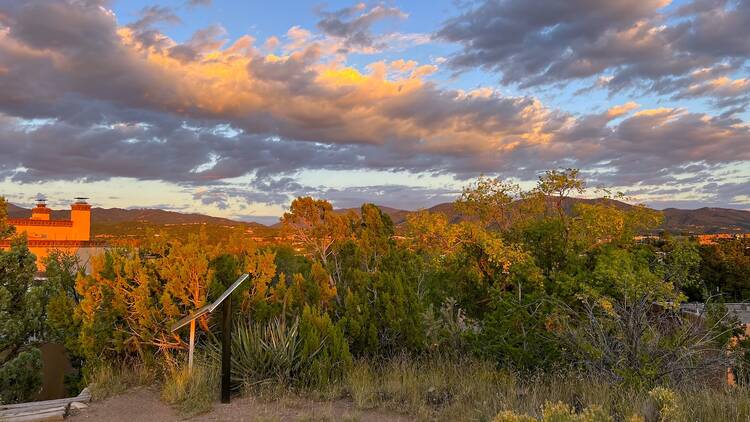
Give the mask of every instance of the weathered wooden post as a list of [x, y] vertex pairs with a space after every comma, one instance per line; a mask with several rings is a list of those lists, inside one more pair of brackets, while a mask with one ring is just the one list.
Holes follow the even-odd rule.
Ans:
[[[190, 324], [194, 327], [196, 319], [204, 315], [212, 313], [218, 306], [223, 304], [222, 309], [222, 341], [221, 372], [222, 376], [221, 383], [221, 403], [230, 403], [231, 361], [231, 329], [232, 321], [231, 302], [230, 295], [243, 282], [249, 277], [249, 274], [243, 274], [230, 286], [225, 290], [215, 302], [204, 306], [180, 320], [171, 327], [171, 331], [174, 332], [183, 327]], [[192, 352], [194, 340], [194, 329], [191, 330], [189, 365], [192, 369]]]
[[230, 390], [231, 368], [231, 328], [232, 322], [231, 299], [225, 301], [222, 306], [222, 364], [221, 369], [222, 373], [221, 384], [221, 403], [230, 403]]
[[196, 320], [194, 319], [190, 321], [189, 345], [188, 369], [189, 373], [192, 374], [193, 365], [194, 357], [195, 335], [196, 325]]

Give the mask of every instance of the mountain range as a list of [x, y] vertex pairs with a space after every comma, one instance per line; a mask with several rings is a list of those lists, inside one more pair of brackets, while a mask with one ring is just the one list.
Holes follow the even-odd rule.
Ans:
[[[724, 233], [750, 233], [750, 211], [724, 208], [703, 207], [698, 209], [683, 209], [671, 208], [663, 209], [664, 219], [663, 229], [673, 233], [707, 234]], [[604, 202], [619, 208], [626, 209], [634, 206], [624, 202], [610, 199], [598, 199], [568, 198], [563, 202], [563, 206], [567, 212], [571, 212], [576, 203], [600, 203]], [[439, 204], [426, 209], [431, 212], [440, 212], [446, 215], [451, 223], [455, 223], [465, 220], [465, 216], [456, 211], [453, 203], [448, 202]], [[384, 206], [378, 206], [384, 213], [389, 215], [396, 225], [402, 224], [412, 211], [403, 210]], [[359, 208], [341, 209], [340, 212], [352, 210], [359, 213]]]
[[[663, 228], [673, 233], [735, 233], [750, 232], [750, 211], [733, 209], [706, 207], [692, 210], [671, 208], [664, 209], [665, 222]], [[241, 221], [195, 213], [183, 213], [158, 209], [130, 209], [93, 207], [92, 212], [92, 226], [96, 228], [136, 222], [158, 225], [171, 225], [202, 224], [231, 226], [244, 225], [249, 227], [262, 228], [269, 227], [258, 223]], [[451, 222], [458, 222], [466, 218], [456, 211], [452, 203], [442, 203], [426, 209], [432, 212], [441, 212], [447, 215]], [[396, 225], [402, 224], [412, 211], [383, 206], [379, 206], [382, 211], [390, 216]], [[562, 205], [569, 211], [575, 203], [608, 201], [618, 207], [627, 208], [633, 206], [626, 203], [612, 200], [571, 198]], [[8, 212], [10, 218], [29, 218], [30, 210], [9, 203]], [[69, 210], [53, 210], [52, 219], [69, 219]], [[340, 209], [341, 213], [351, 209]], [[360, 208], [352, 208], [357, 213]]]

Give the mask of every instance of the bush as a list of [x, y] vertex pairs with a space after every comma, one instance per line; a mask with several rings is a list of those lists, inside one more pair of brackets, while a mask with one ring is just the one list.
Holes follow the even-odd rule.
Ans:
[[655, 409], [657, 414], [657, 418], [652, 418], [662, 422], [675, 422], [681, 420], [683, 416], [678, 401], [678, 395], [673, 391], [664, 387], [656, 387], [649, 392], [649, 397], [653, 400]]
[[44, 333], [45, 307], [49, 295], [45, 286], [34, 278], [36, 270], [36, 258], [27, 247], [25, 237], [20, 236], [13, 239], [9, 251], [0, 250], [0, 400], [6, 403], [11, 402], [28, 401], [41, 387], [41, 355], [35, 344]]
[[488, 311], [481, 322], [481, 329], [477, 334], [472, 336], [473, 349], [479, 357], [519, 369], [528, 369], [549, 368], [561, 360], [560, 344], [550, 330], [549, 322], [554, 309], [552, 304], [544, 294], [525, 294], [520, 301], [516, 295], [508, 293], [499, 293], [494, 296]]
[[613, 421], [612, 417], [604, 412], [599, 406], [593, 406], [580, 413], [576, 413], [572, 407], [561, 402], [545, 404], [542, 413], [542, 417], [539, 419], [525, 415], [518, 415], [510, 411], [503, 411], [494, 418], [493, 422], [533, 422], [537, 421], [544, 422], [604, 422]]
[[475, 321], [467, 317], [464, 311], [459, 307], [454, 299], [449, 297], [443, 303], [437, 311], [431, 303], [423, 314], [427, 348], [429, 352], [449, 355], [457, 357], [466, 353], [469, 348], [469, 337], [477, 333], [479, 328]]
[[358, 356], [375, 356], [380, 355], [391, 356], [403, 351], [420, 351], [424, 346], [423, 307], [418, 296], [414, 280], [406, 271], [394, 269], [398, 264], [393, 262], [393, 269], [382, 268], [373, 274], [357, 270], [353, 271], [349, 288], [345, 296], [343, 313], [341, 323], [349, 340], [352, 353]]
[[302, 360], [309, 363], [308, 367], [302, 369], [302, 375], [304, 383], [310, 386], [325, 386], [341, 379], [346, 371], [352, 365], [352, 359], [347, 341], [340, 327], [334, 325], [329, 316], [316, 308], [312, 308], [306, 305], [303, 311], [300, 324], [300, 335], [302, 339]]
[[[305, 307], [302, 317], [289, 324], [283, 318], [275, 318], [266, 324], [252, 323], [242, 318], [236, 325], [232, 340], [232, 381], [236, 387], [250, 387], [266, 384], [274, 384], [286, 387], [293, 386], [323, 386], [341, 377], [346, 369], [351, 365], [351, 359], [345, 339], [341, 330], [333, 324], [327, 314], [323, 314], [315, 308]], [[217, 362], [221, 356], [220, 345], [214, 343], [209, 345], [209, 353]]]
[[41, 372], [42, 367], [41, 358], [41, 353], [38, 348], [34, 347], [21, 352], [0, 367], [0, 403], [12, 403], [28, 401], [40, 388], [42, 383]]

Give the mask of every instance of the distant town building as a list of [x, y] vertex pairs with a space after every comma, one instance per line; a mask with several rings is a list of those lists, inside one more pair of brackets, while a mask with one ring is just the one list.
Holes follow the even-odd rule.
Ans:
[[750, 238], [750, 233], [720, 233], [718, 234], [700, 234], [696, 236], [698, 243], [702, 245], [706, 245], [715, 244], [722, 241], [726, 241], [736, 239], [746, 238]]
[[[31, 218], [21, 218], [9, 219], [8, 223], [16, 228], [16, 234], [25, 233], [28, 240], [28, 248], [37, 256], [37, 265], [40, 271], [44, 270], [43, 260], [54, 250], [60, 250], [78, 255], [82, 264], [87, 264], [91, 256], [102, 251], [103, 243], [91, 241], [91, 206], [82, 198], [77, 198], [76, 202], [71, 205], [70, 218], [66, 220], [55, 220], [51, 219], [52, 210], [47, 207], [44, 200], [39, 200], [31, 212]], [[0, 239], [0, 249], [8, 249], [12, 243], [9, 239]]]

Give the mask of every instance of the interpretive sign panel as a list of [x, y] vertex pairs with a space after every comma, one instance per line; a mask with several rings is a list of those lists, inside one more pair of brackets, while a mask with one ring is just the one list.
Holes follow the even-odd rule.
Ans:
[[222, 311], [222, 362], [221, 399], [222, 403], [229, 403], [230, 399], [231, 347], [231, 300], [227, 301], [233, 291], [237, 289], [241, 283], [248, 279], [249, 274], [243, 274], [219, 296], [217, 300], [212, 303], [205, 305], [172, 325], [171, 330], [173, 332], [191, 323], [190, 364], [192, 367], [192, 354], [194, 331], [195, 326], [194, 321], [202, 316], [213, 312], [217, 307], [223, 303]]

